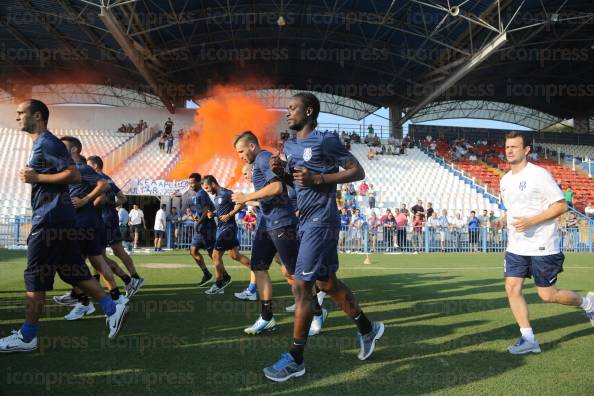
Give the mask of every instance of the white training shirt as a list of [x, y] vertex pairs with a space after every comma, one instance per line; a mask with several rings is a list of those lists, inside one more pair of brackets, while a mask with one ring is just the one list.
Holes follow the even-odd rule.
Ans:
[[129, 220], [131, 225], [139, 225], [143, 222], [141, 220], [144, 216], [142, 210], [138, 209], [132, 209], [129, 213]]
[[524, 169], [515, 175], [510, 171], [500, 180], [500, 188], [502, 200], [507, 212], [508, 243], [507, 251], [514, 254], [526, 256], [540, 256], [556, 254], [560, 252], [560, 240], [556, 220], [552, 219], [532, 227], [521, 233], [516, 231], [512, 224], [515, 217], [531, 217], [543, 212], [556, 202], [564, 199], [563, 193], [550, 173], [542, 167], [529, 163]]
[[166, 214], [164, 210], [160, 209], [159, 209], [156, 214], [154, 228], [154, 230], [159, 231], [165, 231], [166, 218]]

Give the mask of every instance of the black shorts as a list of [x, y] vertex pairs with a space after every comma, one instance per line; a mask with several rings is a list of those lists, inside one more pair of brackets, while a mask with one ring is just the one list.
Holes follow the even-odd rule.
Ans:
[[293, 225], [268, 231], [263, 231], [257, 228], [252, 243], [251, 268], [254, 271], [267, 271], [269, 268], [277, 251], [284, 266], [290, 274], [294, 274], [299, 245], [297, 235], [296, 226]]
[[131, 229], [134, 234], [136, 232], [141, 233], [143, 229], [144, 228], [142, 224], [138, 224], [134, 225], [131, 225]]
[[228, 251], [238, 247], [239, 243], [237, 237], [237, 228], [228, 228], [217, 231], [216, 237], [214, 245], [214, 249], [220, 252]]
[[76, 228], [77, 232], [78, 240], [79, 245], [81, 254], [86, 257], [101, 256], [105, 247], [106, 243], [105, 236], [105, 232], [101, 232], [101, 228], [88, 227], [90, 228]]
[[123, 241], [123, 237], [119, 226], [116, 226], [112, 227], [108, 227], [106, 231], [107, 242], [107, 246], [112, 246], [118, 243]]
[[477, 229], [473, 229], [469, 230], [469, 243], [472, 244], [477, 244], [479, 241], [479, 230]]
[[63, 281], [73, 286], [84, 280], [91, 279], [91, 275], [81, 255], [79, 244], [79, 237], [77, 229], [69, 225], [34, 225], [27, 240], [27, 266], [24, 272], [25, 287], [27, 291], [47, 291], [52, 290], [56, 271]]
[[163, 238], [165, 234], [166, 233], [162, 230], [154, 230], [155, 238]]

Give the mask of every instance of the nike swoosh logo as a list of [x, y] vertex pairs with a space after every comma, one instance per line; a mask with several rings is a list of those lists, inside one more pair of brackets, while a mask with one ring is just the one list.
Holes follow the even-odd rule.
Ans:
[[283, 233], [280, 234], [276, 237], [280, 238], [284, 235], [284, 231]]
[[302, 275], [306, 276], [312, 274], [313, 274], [314, 271], [308, 272], [307, 274], [304, 270], [302, 273]]
[[41, 231], [37, 231], [37, 232], [32, 233], [29, 235], [33, 236], [38, 234], [42, 232]]

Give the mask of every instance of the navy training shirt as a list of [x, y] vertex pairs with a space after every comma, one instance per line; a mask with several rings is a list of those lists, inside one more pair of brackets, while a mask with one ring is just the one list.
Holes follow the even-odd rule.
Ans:
[[224, 222], [219, 219], [220, 217], [229, 213], [234, 209], [235, 205], [232, 200], [232, 196], [233, 192], [225, 188], [221, 187], [218, 192], [215, 196], [214, 200], [217, 222], [218, 231], [221, 232], [228, 229], [236, 229], [237, 226], [234, 215], [226, 222]]
[[[95, 188], [98, 180], [103, 178], [85, 163], [79, 162], [75, 164], [81, 175], [81, 182], [77, 184], [69, 184], [70, 197], [72, 198], [76, 197], [83, 198], [91, 192]], [[75, 223], [77, 227], [90, 228], [95, 228], [99, 227], [99, 219], [98, 214], [94, 206], [92, 200], [82, 207], [76, 210]]]
[[[330, 174], [339, 172], [339, 166], [345, 167], [348, 162], [356, 158], [347, 150], [337, 136], [330, 132], [322, 132], [314, 129], [305, 139], [292, 138], [285, 142], [284, 149], [287, 160], [287, 167], [289, 172], [293, 173], [296, 168], [306, 168], [313, 174]], [[340, 216], [336, 202], [336, 184], [325, 184], [317, 186], [303, 187], [295, 182], [295, 187], [297, 194], [298, 207], [300, 212], [300, 226], [327, 227], [340, 227]]]
[[121, 190], [109, 176], [103, 173], [98, 173], [102, 178], [106, 180], [110, 188], [106, 193], [107, 202], [101, 206], [101, 217], [106, 226], [114, 228], [119, 226], [119, 218], [116, 208], [115, 210], [116, 205], [117, 195]]
[[[258, 216], [257, 223], [261, 230], [268, 231], [296, 224], [295, 210], [291, 204], [287, 192], [286, 186], [283, 182], [283, 192], [278, 196], [259, 200], [260, 208], [260, 216]], [[260, 190], [270, 183], [276, 181], [282, 181], [277, 175], [273, 173], [269, 166], [269, 160], [272, 155], [269, 151], [263, 150], [259, 152], [254, 161], [252, 179], [254, 188], [256, 191]]]
[[[202, 216], [204, 211], [208, 208], [213, 206], [212, 202], [209, 197], [207, 192], [201, 188], [199, 189], [192, 198], [192, 203], [191, 207], [193, 214], [199, 218], [203, 217]], [[216, 223], [214, 219], [206, 219], [206, 221], [197, 227], [196, 231], [202, 233], [212, 229], [216, 228]]]
[[[70, 223], [74, 222], [75, 214], [75, 210], [71, 202], [69, 195], [69, 187], [65, 184], [32, 183], [31, 204], [33, 213], [32, 220], [32, 225], [43, 224]], [[28, 164], [29, 167], [39, 174], [55, 174], [65, 170], [74, 163], [70, 156], [64, 143], [49, 131], [45, 131], [34, 141]]]

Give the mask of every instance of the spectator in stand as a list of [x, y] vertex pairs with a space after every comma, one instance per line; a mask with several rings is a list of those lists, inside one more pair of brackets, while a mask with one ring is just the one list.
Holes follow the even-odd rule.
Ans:
[[364, 196], [366, 196], [368, 192], [369, 188], [369, 186], [364, 179], [359, 186], [359, 195]]
[[456, 249], [460, 249], [460, 245], [464, 231], [466, 227], [466, 223], [459, 212], [457, 212], [454, 219], [449, 223], [451, 224], [450, 228], [453, 233], [454, 239], [456, 242]]
[[348, 234], [349, 227], [351, 222], [351, 217], [347, 209], [343, 207], [341, 210], [340, 219], [339, 244], [339, 249], [342, 253], [346, 250], [346, 246], [345, 246]]
[[478, 217], [476, 217], [476, 212], [471, 210], [468, 221], [469, 243], [470, 247], [474, 252], [478, 252], [479, 237], [480, 221]]
[[387, 252], [389, 248], [391, 251], [394, 243], [393, 240], [395, 234], [396, 228], [396, 220], [394, 216], [391, 211], [390, 211], [382, 222], [383, 226], [383, 235], [384, 247]]
[[167, 222], [171, 225], [172, 245], [175, 249], [177, 246], [179, 235], [179, 229], [182, 219], [181, 215], [177, 211], [177, 207], [172, 207], [167, 217]]
[[425, 210], [423, 206], [422, 200], [418, 199], [417, 204], [411, 207], [411, 209], [413, 216], [416, 216], [417, 212], [420, 212], [421, 214], [425, 214]]
[[347, 189], [349, 194], [353, 197], [357, 195], [357, 191], [353, 183], [349, 183]]
[[164, 133], [161, 133], [160, 137], [159, 135], [158, 143], [160, 152], [163, 152], [165, 149], [165, 144], [167, 137]]
[[569, 206], [573, 207], [574, 193], [570, 186], [568, 186], [564, 192], [564, 197], [568, 205]]
[[345, 204], [347, 201], [351, 201], [353, 199], [353, 195], [349, 192], [348, 185], [344, 184], [343, 185], [341, 189], [342, 190], [342, 194]]
[[377, 247], [377, 240], [378, 230], [380, 223], [379, 219], [377, 217], [376, 213], [372, 210], [369, 218], [368, 225], [369, 244], [371, 252], [375, 252]]
[[406, 204], [404, 203], [401, 204], [400, 213], [406, 214], [404, 215], [408, 216], [409, 215], [409, 211], [406, 207]]
[[481, 228], [487, 228], [490, 226], [489, 221], [489, 217], [488, 212], [487, 210], [483, 210], [482, 215], [478, 216], [478, 218], [480, 222]]
[[165, 234], [167, 220], [166, 211], [166, 205], [162, 204], [160, 209], [157, 212], [155, 217], [154, 230], [155, 235], [154, 242], [154, 251], [157, 252], [162, 251], [163, 238]]
[[374, 134], [374, 129], [372, 124], [370, 124], [368, 128], [368, 134], [373, 136]]
[[585, 211], [586, 216], [587, 216], [592, 219], [594, 219], [594, 204], [593, 206], [592, 202], [589, 202], [584, 211]]
[[174, 124], [170, 117], [168, 117], [168, 118], [164, 125], [165, 129], [165, 134], [169, 134], [173, 132], [173, 126]]
[[433, 217], [432, 216], [435, 211], [433, 207], [431, 202], [429, 202], [427, 203], [428, 207], [425, 212], [427, 218]]
[[437, 238], [439, 229], [440, 227], [437, 212], [433, 211], [431, 216], [428, 216], [427, 225], [427, 229], [430, 233], [431, 240], [431, 244], [433, 244], [433, 241]]
[[350, 227], [352, 246], [352, 250], [357, 252], [362, 250], [363, 232], [364, 220], [360, 213], [359, 209], [355, 209], [351, 221]]
[[565, 251], [572, 251], [576, 248], [575, 243], [578, 238], [578, 230], [579, 222], [575, 212], [569, 212], [565, 226]]
[[386, 209], [386, 210], [385, 214], [381, 216], [380, 221], [383, 224], [388, 217], [388, 215], [392, 213], [392, 211], [390, 209]]
[[368, 200], [368, 205], [370, 209], [374, 209], [375, 208], [376, 198], [375, 196], [376, 194], [373, 184], [370, 184], [367, 192]]
[[396, 209], [397, 215], [395, 216], [397, 229], [396, 236], [397, 244], [401, 250], [405, 250], [407, 246], [407, 232], [406, 227], [407, 229], [408, 219], [407, 214], [401, 210]]
[[253, 209], [249, 208], [247, 212], [243, 219], [244, 228], [248, 234], [251, 234], [255, 229], [256, 224], [257, 220], [256, 215]]
[[439, 226], [438, 230], [440, 241], [441, 251], [444, 252], [446, 251], [447, 243], [447, 234], [449, 227], [449, 223], [447, 214], [447, 210], [443, 209], [445, 210], [442, 210], [442, 214], [438, 217], [438, 222]]
[[174, 138], [173, 133], [169, 133], [166, 140], [167, 142], [167, 153], [171, 153], [172, 151], [173, 144], [174, 142]]
[[142, 229], [146, 230], [146, 225], [143, 212], [137, 204], [133, 204], [133, 209], [129, 213], [129, 224], [131, 228], [133, 235], [134, 240], [133, 244], [135, 249], [137, 249], [140, 236]]
[[497, 245], [499, 242], [499, 231], [501, 228], [501, 224], [500, 220], [496, 215], [495, 217], [494, 211], [491, 210], [489, 214], [488, 223], [489, 221], [489, 241], [492, 246]]
[[190, 207], [188, 207], [187, 206], [186, 211], [182, 217], [182, 222], [188, 224], [193, 225], [194, 217], [194, 216]]
[[423, 250], [424, 242], [424, 237], [423, 230], [425, 223], [423, 216], [421, 212], [416, 212], [413, 219], [412, 223], [413, 229], [413, 238], [412, 236], [413, 247], [417, 253]]

